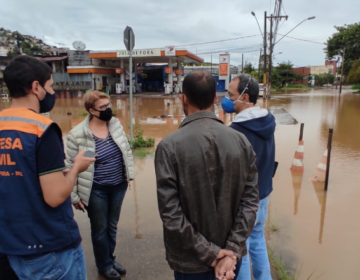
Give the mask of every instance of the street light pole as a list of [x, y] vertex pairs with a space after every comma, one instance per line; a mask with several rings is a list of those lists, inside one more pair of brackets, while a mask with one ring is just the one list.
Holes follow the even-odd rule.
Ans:
[[257, 18], [254, 12], [252, 11], [251, 13], [255, 18], [258, 26], [261, 34], [264, 39], [264, 36], [261, 29]]
[[315, 16], [311, 17], [310, 17], [306, 19], [305, 19], [298, 24], [288, 32], [275, 43], [273, 44], [275, 45], [279, 42], [285, 37], [292, 31], [304, 22], [308, 20], [316, 19], [315, 18]]
[[263, 69], [264, 67], [263, 74], [263, 87], [264, 91], [263, 95], [263, 99], [266, 99], [267, 91], [267, 86], [266, 88], [267, 83], [266, 72], [266, 67], [267, 57], [266, 59], [267, 53], [267, 46], [266, 42], [267, 36], [267, 20], [266, 22], [267, 17], [267, 13], [265, 10], [264, 15], [264, 34], [263, 38], [264, 48], [264, 58], [263, 60], [264, 64]]
[[292, 31], [304, 22], [308, 20], [316, 19], [315, 18], [315, 16], [311, 17], [308, 18], [302, 21], [293, 28], [288, 32], [281, 38], [276, 42], [274, 44], [272, 41], [273, 34], [272, 25], [272, 20], [276, 18], [285, 18], [287, 21], [288, 17], [289, 16], [272, 16], [268, 17], [271, 21], [270, 36], [270, 53], [269, 62], [270, 60], [269, 67], [269, 83], [268, 81], [269, 87], [269, 100], [271, 97], [271, 80], [272, 62], [272, 54], [274, 46], [278, 43]]

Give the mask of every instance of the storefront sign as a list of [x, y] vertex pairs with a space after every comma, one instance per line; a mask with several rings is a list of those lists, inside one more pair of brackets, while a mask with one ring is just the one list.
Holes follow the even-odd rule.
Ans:
[[175, 74], [179, 75], [183, 75], [184, 73], [184, 71], [180, 69], [176, 69], [175, 72]]
[[223, 64], [219, 64], [219, 75], [222, 76], [227, 76], [228, 74], [228, 64], [222, 63]]
[[[157, 56], [161, 56], [161, 49], [144, 49], [142, 50], [133, 50], [132, 52], [132, 56], [135, 57], [146, 57]], [[130, 53], [129, 51], [125, 50], [121, 51], [118, 51], [117, 53], [117, 57], [129, 57]]]
[[169, 74], [172, 73], [172, 68], [165, 68], [165, 73]]
[[90, 55], [88, 54], [91, 52], [87, 51], [76, 51], [70, 50], [72, 51], [68, 51], [68, 58], [69, 66], [79, 66], [90, 65], [91, 63]]
[[220, 54], [219, 59], [219, 76], [228, 76], [229, 70], [229, 55], [225, 54], [226, 55]]
[[91, 88], [91, 82], [89, 81], [83, 81], [71, 82], [65, 81], [63, 82], [54, 82], [53, 87], [55, 90], [68, 89], [87, 89]]
[[119, 74], [123, 74], [124, 73], [124, 69], [118, 68], [116, 68], [116, 73]]
[[176, 54], [176, 52], [175, 47], [171, 46], [167, 47], [165, 47], [165, 56], [175, 56]]

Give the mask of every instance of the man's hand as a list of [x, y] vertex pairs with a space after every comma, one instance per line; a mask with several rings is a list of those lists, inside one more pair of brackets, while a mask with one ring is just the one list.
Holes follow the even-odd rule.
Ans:
[[217, 263], [218, 265], [219, 260], [225, 257], [226, 256], [228, 256], [234, 259], [235, 261], [236, 259], [236, 258], [233, 252], [228, 250], [222, 249], [221, 249], [218, 255], [211, 265], [212, 267], [216, 267]]
[[72, 205], [76, 208], [74, 209], [80, 210], [84, 212], [84, 206], [82, 202], [80, 200], [79, 202]]
[[84, 157], [84, 155], [86, 151], [84, 150], [80, 152], [79, 152], [74, 159], [73, 168], [79, 173], [83, 172], [87, 170], [91, 163], [95, 162], [95, 158], [92, 158]]
[[233, 272], [236, 268], [236, 256], [235, 259], [233, 257], [225, 256], [225, 257], [218, 261], [218, 263], [215, 268], [215, 277], [219, 279], [234, 279], [235, 275]]

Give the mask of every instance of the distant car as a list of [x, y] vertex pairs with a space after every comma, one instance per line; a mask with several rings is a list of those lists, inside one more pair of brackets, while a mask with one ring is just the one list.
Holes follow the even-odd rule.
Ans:
[[262, 97], [263, 97], [263, 83], [259, 83], [259, 95], [257, 96]]
[[330, 87], [334, 85], [330, 84], [325, 84], [322, 86], [326, 87]]

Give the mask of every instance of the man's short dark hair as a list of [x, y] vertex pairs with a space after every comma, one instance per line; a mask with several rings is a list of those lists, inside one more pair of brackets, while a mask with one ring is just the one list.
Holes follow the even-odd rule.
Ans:
[[239, 94], [241, 94], [247, 85], [247, 88], [244, 93], [245, 94], [246, 92], [249, 96], [249, 102], [253, 103], [255, 105], [257, 102], [258, 97], [259, 93], [259, 85], [258, 81], [254, 78], [247, 74], [241, 74], [237, 76], [232, 80], [239, 79], [238, 87], [237, 90]]
[[195, 70], [188, 74], [185, 78], [183, 82], [183, 91], [188, 100], [190, 104], [201, 110], [207, 109], [213, 104], [216, 93], [216, 82], [212, 74], [207, 71], [203, 70]]
[[26, 55], [22, 55], [17, 57], [12, 60], [6, 68], [4, 72], [4, 79], [9, 91], [11, 98], [20, 98], [28, 95], [34, 81], [38, 81], [41, 86], [44, 86], [46, 82], [50, 79], [52, 74], [52, 70], [50, 66], [43, 62], [35, 58]]

